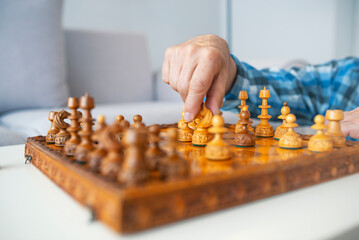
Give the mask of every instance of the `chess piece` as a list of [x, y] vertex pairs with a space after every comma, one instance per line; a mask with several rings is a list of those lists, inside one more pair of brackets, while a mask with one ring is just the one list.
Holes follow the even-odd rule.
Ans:
[[70, 138], [65, 144], [64, 149], [65, 154], [68, 156], [73, 156], [74, 154], [75, 149], [80, 142], [80, 139], [78, 135], [79, 127], [79, 123], [78, 119], [79, 115], [77, 110], [79, 106], [79, 102], [78, 98], [70, 97], [68, 100], [68, 108], [71, 109], [71, 115], [68, 117], [71, 121], [70, 127], [67, 128], [67, 131], [70, 132], [71, 137]]
[[107, 128], [107, 124], [105, 122], [105, 117], [102, 115], [100, 115], [97, 120], [97, 124], [94, 132], [92, 136], [92, 141], [98, 143], [95, 145], [95, 149], [91, 151], [88, 158], [89, 168], [94, 172], [99, 172], [102, 160], [106, 155], [106, 151], [103, 143], [101, 140], [101, 135], [103, 131]]
[[[244, 106], [248, 106], [246, 104], [246, 99], [247, 101], [248, 97], [247, 91], [240, 91], [238, 96], [239, 97], [237, 98], [241, 100], [241, 104], [237, 107], [240, 108], [240, 113], [237, 115], [240, 117], [240, 114], [241, 113]], [[239, 120], [235, 126], [235, 133], [237, 133], [242, 127]], [[252, 126], [250, 125], [254, 122], [250, 119], [249, 120], [249, 125], [247, 126], [250, 131], [254, 133], [254, 130]]]
[[209, 139], [208, 133], [208, 129], [211, 125], [213, 115], [211, 111], [206, 107], [204, 103], [202, 103], [202, 107], [200, 112], [192, 122], [188, 124], [189, 127], [194, 130], [194, 132], [192, 136], [192, 144], [195, 146], [205, 146], [207, 143]]
[[162, 177], [168, 180], [174, 180], [182, 178], [187, 177], [189, 173], [188, 164], [186, 160], [179, 155], [176, 148], [177, 146], [177, 140], [178, 138], [177, 133], [177, 129], [173, 128], [169, 128], [167, 131], [168, 145], [167, 152], [167, 156], [160, 161], [159, 169]]
[[328, 128], [327, 127], [324, 123], [324, 116], [320, 115], [317, 115], [314, 119], [315, 124], [311, 128], [317, 130], [317, 133], [313, 136], [310, 139], [308, 143], [308, 150], [312, 151], [313, 152], [322, 152], [329, 151], [333, 149], [333, 142], [330, 136], [325, 135], [323, 130]]
[[88, 155], [93, 148], [94, 148], [93, 143], [91, 138], [93, 121], [91, 113], [91, 109], [93, 109], [95, 105], [92, 96], [91, 98], [87, 92], [85, 95], [80, 98], [80, 108], [83, 109], [83, 115], [81, 119], [82, 128], [78, 133], [81, 139], [80, 144], [76, 146], [74, 157], [75, 161], [79, 163], [87, 163], [88, 159]]
[[46, 139], [46, 143], [49, 144], [54, 144], [55, 142], [55, 138], [56, 134], [60, 131], [58, 128], [56, 128], [53, 122], [55, 115], [59, 112], [57, 111], [50, 111], [49, 114], [48, 119], [51, 123], [51, 126], [48, 132], [47, 131]]
[[226, 160], [230, 158], [231, 158], [231, 152], [230, 145], [227, 143], [222, 139], [223, 135], [227, 130], [224, 126], [224, 122], [223, 118], [219, 115], [217, 115], [212, 118], [212, 126], [209, 130], [209, 132], [214, 134], [214, 138], [209, 142], [207, 144], [205, 148], [205, 155], [207, 159], [212, 160]]
[[121, 171], [118, 174], [118, 178], [117, 178], [119, 182], [129, 186], [137, 185], [142, 183], [149, 179], [150, 175], [149, 169], [147, 167], [145, 161], [145, 152], [147, 141], [147, 134], [140, 130], [133, 128], [129, 128], [125, 133], [123, 139], [123, 143], [125, 147], [124, 160]]
[[134, 122], [131, 126], [131, 127], [136, 128], [138, 128], [145, 127], [145, 123], [144, 125], [142, 121], [142, 116], [140, 115], [134, 115], [133, 120]]
[[100, 132], [99, 141], [102, 145], [104, 149], [107, 153], [105, 157], [103, 159], [100, 166], [100, 173], [107, 178], [112, 181], [116, 181], [118, 173], [120, 172], [122, 159], [123, 159], [121, 153], [122, 148], [122, 144], [117, 141], [114, 137], [118, 127], [114, 124], [110, 126], [109, 126]]
[[248, 106], [244, 106], [241, 110], [242, 110], [240, 114], [239, 115], [241, 119], [238, 123], [242, 126], [241, 127], [238, 131], [235, 136], [235, 146], [240, 147], [250, 147], [255, 145], [255, 137], [253, 132], [249, 131], [248, 126], [250, 123], [249, 118], [250, 120], [250, 114], [248, 110]]
[[182, 111], [182, 119], [179, 120], [178, 125], [178, 141], [183, 142], [191, 142], [192, 140], [193, 131], [192, 129], [188, 127], [188, 123], [184, 120], [184, 111]]
[[69, 124], [64, 121], [70, 114], [64, 110], [62, 110], [56, 114], [53, 121], [56, 128], [60, 129], [60, 131], [56, 134], [55, 139], [55, 145], [61, 147], [65, 146], [65, 142], [70, 139], [70, 133], [66, 130], [69, 126]]
[[117, 123], [120, 124], [123, 119], [124, 121], [124, 116], [122, 115], [118, 115], [116, 118]]
[[160, 127], [157, 125], [153, 125], [148, 128], [149, 137], [149, 145], [147, 149], [145, 154], [146, 158], [146, 163], [149, 169], [153, 171], [154, 170], [158, 170], [158, 166], [161, 159], [165, 156], [165, 152], [159, 147], [160, 135], [159, 137], [160, 131]]
[[284, 102], [283, 105], [283, 107], [281, 109], [281, 115], [277, 117], [279, 118], [277, 119], [282, 119], [282, 121], [283, 121], [281, 125], [277, 127], [275, 132], [274, 137], [275, 140], [278, 140], [289, 130], [283, 126], [286, 124], [286, 117], [290, 112], [290, 108], [288, 106], [288, 102]]
[[345, 145], [345, 137], [341, 130], [340, 123], [340, 121], [344, 119], [344, 114], [342, 110], [327, 110], [325, 117], [329, 122], [328, 124], [328, 128], [326, 132], [326, 135], [331, 137], [333, 141], [333, 146], [336, 147], [344, 147]]
[[302, 148], [302, 140], [300, 136], [296, 133], [295, 132], [293, 128], [298, 127], [298, 124], [295, 123], [296, 119], [295, 115], [293, 114], [289, 114], [286, 118], [286, 124], [283, 126], [286, 127], [288, 129], [287, 133], [286, 133], [280, 138], [279, 143], [279, 147], [287, 149], [298, 149]]
[[257, 116], [260, 120], [260, 124], [256, 127], [255, 132], [256, 136], [261, 137], [273, 137], [274, 133], [273, 127], [268, 122], [271, 117], [272, 116], [268, 115], [268, 110], [271, 106], [267, 104], [267, 99], [270, 98], [270, 91], [264, 87], [264, 89], [260, 90], [259, 98], [263, 99], [262, 100], [262, 104], [258, 107], [261, 108], [261, 115]]

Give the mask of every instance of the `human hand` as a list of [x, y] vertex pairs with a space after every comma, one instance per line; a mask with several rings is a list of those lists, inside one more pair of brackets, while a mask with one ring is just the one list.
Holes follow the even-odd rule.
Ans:
[[230, 54], [227, 42], [223, 39], [215, 35], [203, 35], [191, 39], [185, 42], [167, 49], [165, 54], [164, 61], [162, 68], [162, 77], [163, 81], [170, 85], [173, 89], [179, 93], [185, 104], [185, 121], [190, 122], [195, 118], [199, 111], [204, 98], [206, 95], [206, 106], [215, 114], [219, 111], [225, 95], [230, 89], [235, 78], [237, 69], [234, 61]]
[[344, 119], [340, 122], [342, 131], [343, 132], [345, 136], [349, 136], [356, 139], [359, 139], [359, 107], [351, 111], [344, 112]]

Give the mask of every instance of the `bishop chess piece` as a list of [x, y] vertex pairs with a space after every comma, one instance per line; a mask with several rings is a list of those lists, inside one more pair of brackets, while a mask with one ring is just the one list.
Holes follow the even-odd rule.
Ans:
[[99, 172], [100, 170], [101, 163], [107, 152], [106, 151], [103, 143], [101, 140], [101, 135], [103, 131], [107, 128], [107, 124], [105, 122], [105, 117], [101, 114], [97, 119], [97, 124], [94, 132], [92, 136], [92, 141], [97, 143], [95, 146], [94, 150], [91, 151], [88, 158], [89, 168], [94, 172]]
[[289, 114], [286, 118], [286, 124], [283, 126], [286, 127], [288, 129], [287, 133], [286, 133], [280, 138], [279, 143], [279, 147], [287, 149], [298, 149], [302, 148], [302, 140], [300, 136], [296, 133], [295, 132], [293, 128], [298, 127], [298, 124], [295, 123], [296, 119], [295, 115], [293, 114]]
[[242, 126], [241, 127], [235, 135], [235, 146], [240, 147], [250, 147], [255, 145], [255, 138], [256, 140], [254, 133], [249, 130], [248, 127], [248, 126], [250, 123], [249, 118], [250, 120], [250, 114], [248, 110], [248, 106], [244, 106], [242, 109], [241, 113], [239, 115], [241, 119], [238, 123]]
[[189, 127], [194, 130], [194, 132], [192, 136], [192, 144], [195, 146], [205, 146], [207, 143], [209, 139], [208, 129], [211, 125], [213, 115], [211, 111], [206, 107], [204, 103], [202, 103], [202, 108], [200, 112], [196, 117], [194, 121], [188, 124]]
[[142, 183], [149, 179], [150, 173], [145, 162], [145, 151], [147, 142], [147, 138], [146, 133], [137, 129], [131, 128], [125, 132], [123, 139], [123, 143], [125, 147], [124, 160], [121, 171], [118, 174], [118, 178], [117, 178], [119, 182], [129, 186], [137, 185]]
[[320, 152], [331, 151], [333, 148], [333, 143], [332, 138], [324, 134], [324, 129], [327, 129], [327, 127], [324, 123], [325, 120], [323, 115], [317, 115], [314, 119], [315, 124], [311, 128], [317, 130], [317, 133], [311, 137], [308, 143], [308, 149], [313, 152]]
[[[238, 115], [240, 118], [240, 114], [241, 112], [242, 114], [243, 107], [246, 106], [248, 110], [248, 106], [246, 104], [246, 99], [247, 101], [248, 97], [247, 91], [240, 91], [238, 96], [239, 97], [237, 98], [241, 100], [241, 104], [237, 107], [240, 108], [240, 112], [239, 114]], [[239, 120], [235, 126], [235, 133], [237, 133], [242, 127]], [[254, 133], [254, 130], [252, 126], [250, 125], [254, 122], [250, 119], [249, 118], [249, 122], [248, 126], [247, 126], [250, 131]]]
[[145, 154], [146, 158], [146, 163], [149, 169], [153, 171], [158, 169], [159, 164], [161, 160], [165, 155], [165, 152], [160, 148], [159, 143], [161, 139], [159, 135], [160, 133], [160, 127], [157, 125], [153, 125], [148, 128], [149, 139], [149, 145], [147, 149]]
[[227, 132], [227, 130], [224, 126], [224, 122], [223, 118], [219, 115], [217, 115], [213, 117], [212, 122], [212, 126], [209, 130], [210, 133], [214, 134], [214, 138], [209, 142], [207, 144], [205, 148], [205, 155], [207, 159], [212, 160], [226, 160], [230, 158], [231, 158], [231, 149], [229, 144], [222, 139], [223, 138], [223, 134]]
[[56, 135], [60, 130], [57, 128], [55, 126], [53, 121], [55, 116], [58, 112], [59, 111], [50, 111], [48, 116], [48, 120], [51, 122], [51, 126], [48, 132], [47, 131], [46, 139], [46, 143], [49, 144], [53, 144], [55, 143], [55, 139]]
[[290, 112], [290, 108], [288, 106], [288, 102], [284, 102], [283, 105], [283, 107], [281, 109], [281, 115], [277, 118], [282, 120], [283, 121], [281, 125], [277, 127], [275, 132], [274, 137], [275, 140], [279, 140], [288, 130], [284, 125], [286, 124], [286, 118], [287, 116]]
[[134, 123], [131, 126], [131, 127], [139, 129], [140, 128], [146, 127], [145, 126], [145, 125], [142, 121], [142, 116], [140, 115], [134, 115], [133, 119]]
[[188, 127], [188, 123], [184, 120], [184, 111], [182, 111], [182, 119], [179, 120], [178, 125], [178, 141], [183, 142], [191, 142], [192, 140], [193, 131], [192, 129]]
[[328, 126], [328, 128], [326, 132], [326, 135], [331, 137], [335, 148], [336, 146], [337, 148], [346, 146], [345, 145], [345, 137], [341, 130], [340, 123], [340, 121], [344, 119], [344, 114], [342, 110], [327, 110], [325, 118], [329, 121]]
[[85, 95], [80, 98], [80, 108], [83, 109], [83, 114], [81, 120], [82, 128], [78, 133], [81, 139], [80, 144], [76, 147], [74, 157], [75, 161], [79, 162], [80, 163], [87, 163], [88, 161], [88, 155], [93, 149], [94, 148], [93, 143], [91, 138], [93, 121], [91, 113], [91, 109], [93, 109], [95, 105], [92, 96], [91, 98], [87, 92]]
[[257, 116], [260, 120], [260, 124], [256, 127], [255, 132], [256, 136], [261, 137], [273, 137], [274, 133], [273, 127], [268, 122], [271, 117], [272, 116], [268, 115], [268, 109], [272, 106], [268, 105], [267, 99], [270, 98], [270, 91], [264, 87], [264, 89], [260, 90], [259, 98], [263, 99], [262, 100], [262, 104], [258, 107], [261, 108], [261, 115]]
[[65, 142], [70, 139], [70, 133], [66, 130], [69, 126], [69, 124], [64, 121], [70, 114], [64, 110], [59, 111], [54, 117], [54, 124], [56, 128], [60, 129], [60, 131], [56, 134], [55, 139], [55, 145], [61, 147], [65, 146]]
[[168, 145], [166, 158], [163, 158], [159, 166], [159, 169], [162, 177], [168, 180], [174, 180], [183, 178], [188, 176], [189, 172], [189, 168], [187, 160], [178, 154], [177, 149], [177, 140], [178, 138], [177, 133], [177, 129], [173, 128], [169, 128], [167, 131]]
[[79, 102], [78, 98], [71, 97], [68, 99], [68, 103], [67, 105], [70, 110], [71, 108], [71, 115], [68, 117], [71, 121], [70, 127], [67, 128], [67, 131], [70, 132], [71, 137], [70, 138], [65, 144], [64, 149], [65, 154], [68, 156], [74, 156], [74, 153], [77, 146], [80, 142], [80, 139], [78, 135], [78, 132], [80, 128], [78, 119], [79, 115], [77, 110], [79, 106]]

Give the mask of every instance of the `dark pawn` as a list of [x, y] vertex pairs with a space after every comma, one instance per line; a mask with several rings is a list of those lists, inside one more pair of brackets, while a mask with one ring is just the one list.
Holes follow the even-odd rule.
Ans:
[[235, 145], [238, 147], [250, 147], [255, 145], [255, 136], [253, 132], [249, 131], [248, 126], [251, 123], [249, 119], [250, 119], [250, 114], [248, 110], [248, 106], [244, 106], [240, 115], [241, 120], [238, 122], [243, 126], [239, 128], [238, 131], [235, 136]]
[[160, 138], [159, 133], [160, 135], [160, 127], [157, 125], [153, 125], [148, 128], [149, 137], [149, 146], [145, 154], [146, 158], [146, 163], [149, 169], [153, 171], [158, 170], [158, 166], [161, 159], [165, 156], [165, 152], [159, 147]]
[[96, 173], [100, 171], [101, 162], [106, 155], [107, 151], [106, 153], [102, 140], [101, 142], [101, 137], [100, 137], [102, 133], [107, 126], [105, 122], [105, 117], [102, 115], [100, 115], [97, 120], [97, 123], [96, 128], [92, 136], [92, 138], [93, 142], [97, 142], [97, 143], [94, 150], [90, 152], [89, 157], [89, 167], [91, 171], [96, 172]]

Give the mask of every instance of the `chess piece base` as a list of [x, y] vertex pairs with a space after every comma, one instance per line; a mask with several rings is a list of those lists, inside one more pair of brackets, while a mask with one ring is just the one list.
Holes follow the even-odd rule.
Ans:
[[250, 147], [255, 145], [255, 137], [253, 133], [251, 132], [249, 132], [246, 134], [237, 133], [235, 137], [235, 146], [240, 147]]
[[337, 148], [344, 147], [345, 145], [346, 140], [344, 135], [333, 135], [327, 132], [326, 135], [330, 137], [331, 137], [333, 144], [333, 146]]
[[74, 156], [75, 150], [78, 144], [79, 143], [74, 142], [70, 142], [72, 141], [70, 140], [66, 142], [64, 147], [64, 151], [67, 156]]
[[183, 142], [191, 142], [192, 140], [193, 131], [191, 129], [187, 130], [179, 129], [178, 132], [178, 141]]
[[287, 133], [288, 129], [284, 127], [280, 126], [278, 126], [275, 131], [274, 135], [274, 139], [277, 140], [279, 140], [283, 135]]
[[209, 139], [208, 137], [208, 133], [207, 129], [201, 128], [197, 128], [194, 132], [193, 136], [192, 137], [192, 144], [195, 146], [206, 146]]
[[284, 135], [283, 135], [279, 141], [279, 147], [286, 149], [298, 149], [302, 148], [302, 140], [299, 135], [294, 132], [292, 133], [288, 132]]
[[216, 145], [208, 144], [207, 145], [205, 149], [205, 157], [210, 160], [227, 160], [232, 157], [231, 156], [230, 146], [228, 144], [224, 143], [220, 145]]
[[62, 134], [60, 131], [57, 135], [56, 133], [55, 141], [55, 145], [61, 147], [65, 146], [66, 141], [70, 139], [70, 135], [68, 134]]
[[322, 152], [331, 151], [333, 148], [333, 142], [331, 138], [325, 135], [315, 135], [311, 137], [308, 143], [308, 150], [312, 151], [313, 152]]
[[255, 135], [258, 137], [273, 137], [274, 133], [274, 131], [273, 127], [269, 125], [270, 126], [261, 126], [261, 124], [260, 124], [256, 127], [255, 131]]

